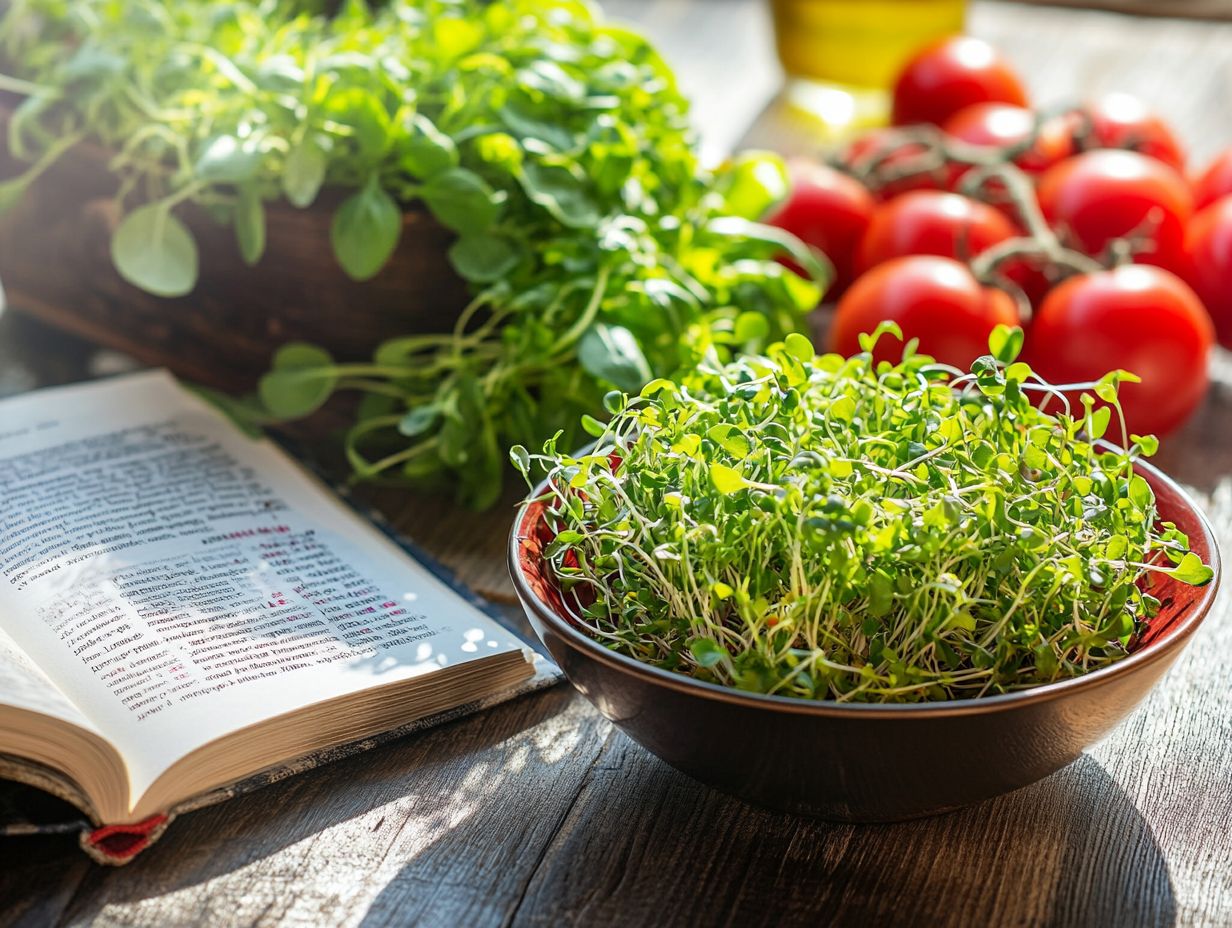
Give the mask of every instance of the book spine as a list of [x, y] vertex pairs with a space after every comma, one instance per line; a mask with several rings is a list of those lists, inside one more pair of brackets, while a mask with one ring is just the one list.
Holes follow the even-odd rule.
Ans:
[[160, 838], [175, 816], [171, 814], [165, 813], [152, 816], [141, 822], [127, 825], [110, 825], [81, 831], [79, 841], [86, 854], [97, 863], [110, 866], [121, 866], [129, 862]]

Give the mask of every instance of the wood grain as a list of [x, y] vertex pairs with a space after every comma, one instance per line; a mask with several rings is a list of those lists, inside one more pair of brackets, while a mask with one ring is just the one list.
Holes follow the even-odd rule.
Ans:
[[1223, 20], [1232, 20], [1232, 6], [1224, 0], [1019, 0], [1023, 2], [1046, 6], [1054, 6], [1080, 9], [1093, 8], [1134, 15], [1160, 17]]
[[0, 840], [0, 923], [13, 928], [39, 928], [59, 922], [72, 897], [93, 866], [76, 847], [72, 839], [63, 837]]
[[887, 826], [832, 825], [756, 809], [696, 785], [616, 733], [595, 772], [552, 845], [512, 923], [516, 926], [627, 924], [671, 926], [712, 925], [1041, 925], [1171, 925], [1176, 908], [1164, 856], [1140, 812], [1097, 762], [1088, 757], [1044, 782], [979, 806], [934, 819]]
[[[0, 924], [130, 926], [231, 925], [796, 926], [1232, 926], [1232, 712], [1232, 588], [1230, 584], [1193, 644], [1145, 704], [1107, 740], [1073, 766], [1028, 789], [947, 816], [906, 824], [869, 827], [824, 824], [752, 808], [694, 783], [629, 742], [568, 688], [557, 688], [176, 821], [162, 843], [129, 867], [113, 871], [90, 866], [69, 840], [0, 840]], [[1177, 121], [1202, 156], [1232, 140], [1225, 88], [1232, 85], [1232, 41], [1225, 25], [1146, 21], [1017, 5], [977, 4], [972, 24], [1007, 47], [1044, 98], [1121, 86], [1149, 97]], [[623, 18], [645, 17], [669, 52], [680, 47], [707, 125], [751, 118], [765, 102], [775, 74], [768, 47], [754, 40], [765, 12], [759, 0], [619, 0]], [[501, 594], [508, 507], [483, 517], [460, 513], [445, 499], [379, 492], [372, 498], [466, 581]], [[1232, 363], [1221, 353], [1209, 399], [1192, 422], [1166, 445], [1157, 462], [1193, 489], [1213, 518], [1224, 551], [1232, 544]], [[26, 320], [0, 314], [0, 394], [73, 379], [123, 363]], [[723, 10], [727, 26], [699, 11]]]
[[384, 514], [418, 544], [456, 573], [459, 579], [488, 599], [504, 604], [516, 603], [506, 564], [506, 547], [515, 509], [526, 492], [511, 480], [501, 501], [489, 511], [477, 512], [459, 508], [448, 492], [433, 495], [395, 490], [362, 488], [359, 497]]
[[198, 813], [186, 827], [170, 830], [158, 853], [146, 855], [122, 870], [90, 869], [65, 916], [65, 922], [133, 926], [256, 924], [350, 925], [419, 924], [500, 926], [530, 879], [542, 849], [573, 802], [579, 783], [600, 747], [607, 725], [561, 687], [536, 698], [524, 699], [383, 750]]
[[[171, 299], [154, 296], [124, 281], [114, 268], [109, 245], [123, 214], [115, 200], [117, 183], [107, 168], [109, 152], [85, 143], [73, 149], [32, 185], [15, 208], [0, 218], [0, 272], [13, 308], [97, 343], [126, 352], [148, 365], [166, 367], [184, 377], [235, 393], [252, 389], [278, 347], [291, 340], [326, 345], [339, 360], [369, 360], [376, 345], [389, 338], [419, 332], [448, 332], [470, 297], [445, 256], [454, 236], [420, 208], [403, 213], [399, 244], [383, 270], [362, 285], [346, 276], [334, 257], [329, 233], [333, 215], [347, 192], [327, 187], [310, 209], [297, 209], [282, 200], [269, 203], [265, 211], [268, 245], [259, 263], [251, 268], [240, 257], [233, 230], [191, 203], [175, 211], [191, 231], [200, 253], [200, 276], [191, 295]], [[0, 145], [0, 180], [17, 175], [25, 167], [6, 158]], [[0, 133], [17, 98], [0, 94]]]

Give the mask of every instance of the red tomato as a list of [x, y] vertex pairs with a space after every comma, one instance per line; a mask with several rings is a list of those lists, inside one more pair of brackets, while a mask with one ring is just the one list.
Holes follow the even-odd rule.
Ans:
[[[1034, 316], [1026, 358], [1040, 375], [1057, 385], [1094, 381], [1110, 370], [1123, 369], [1142, 377], [1142, 384], [1123, 384], [1120, 396], [1131, 434], [1166, 434], [1183, 422], [1200, 403], [1208, 387], [1208, 355], [1213, 343], [1212, 325], [1196, 294], [1180, 279], [1166, 270], [1148, 266], [1126, 265], [1113, 270], [1074, 277], [1058, 285], [1045, 299]], [[1109, 438], [1121, 441], [1114, 427], [1110, 427]], [[1047, 408], [1058, 411], [1055, 400]]]
[[873, 197], [861, 183], [848, 175], [827, 166], [803, 160], [794, 160], [788, 165], [793, 189], [787, 201], [766, 221], [795, 235], [807, 244], [821, 250], [834, 265], [835, 279], [828, 296], [836, 297], [849, 285], [854, 276], [853, 265], [856, 249], [871, 218], [874, 206]]
[[1187, 227], [1185, 240], [1186, 262], [1186, 278], [1205, 306], [1212, 319], [1219, 342], [1226, 347], [1232, 348], [1232, 196], [1225, 196], [1196, 214]]
[[899, 196], [876, 209], [857, 253], [856, 268], [861, 272], [893, 258], [916, 254], [943, 256], [963, 260], [974, 257], [993, 245], [1015, 236], [1014, 226], [1002, 213], [988, 205], [957, 194], [934, 191], [913, 191]]
[[1133, 236], [1143, 238], [1145, 248], [1133, 260], [1177, 271], [1182, 267], [1184, 226], [1193, 212], [1193, 196], [1187, 184], [1173, 169], [1155, 159], [1130, 151], [1095, 150], [1067, 159], [1044, 173], [1038, 187], [1039, 202], [1046, 218], [1070, 244], [1092, 256], [1102, 255], [1113, 240]]
[[[956, 113], [944, 123], [943, 128], [947, 135], [972, 145], [1002, 149], [1019, 144], [1037, 130], [1037, 114], [1024, 107], [1001, 103], [990, 102], [975, 104]], [[1076, 152], [1071, 128], [1064, 118], [1056, 117], [1044, 121], [1039, 127], [1035, 145], [1014, 159], [1014, 163], [1023, 170], [1033, 174], [1041, 172]]]
[[1093, 138], [1096, 147], [1134, 150], [1164, 162], [1179, 172], [1184, 173], [1186, 159], [1184, 148], [1169, 126], [1135, 97], [1124, 93], [1112, 93], [1083, 108], [1091, 119]]
[[989, 43], [977, 38], [954, 36], [926, 47], [911, 60], [900, 74], [893, 91], [893, 122], [897, 125], [928, 123], [940, 125], [957, 112], [976, 103], [1001, 102], [1019, 106], [1027, 106], [1027, 96], [1020, 79]]
[[[830, 349], [849, 357], [859, 352], [859, 334], [872, 332], [881, 321], [891, 320], [899, 324], [906, 339], [919, 338], [921, 352], [966, 371], [975, 359], [988, 353], [988, 337], [998, 324], [1016, 325], [1020, 322], [1013, 300], [1006, 292], [982, 286], [964, 265], [946, 257], [918, 255], [892, 259], [861, 276], [839, 302], [830, 334]], [[901, 358], [902, 343], [888, 334], [879, 340], [874, 359], [895, 361]]]
[[1194, 184], [1195, 200], [1195, 208], [1200, 210], [1221, 198], [1232, 194], [1232, 147], [1221, 153], [1197, 179]]

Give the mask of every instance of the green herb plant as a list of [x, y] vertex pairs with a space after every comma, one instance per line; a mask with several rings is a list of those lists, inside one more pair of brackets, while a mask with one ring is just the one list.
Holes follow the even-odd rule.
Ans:
[[1197, 586], [1213, 577], [1174, 524], [1159, 522], [1153, 491], [1134, 463], [1157, 448], [1152, 437], [1120, 434], [1120, 448], [1099, 441], [1120, 415], [1118, 385], [1137, 378], [1119, 370], [1092, 384], [1053, 388], [1016, 359], [1023, 332], [1000, 327], [991, 338], [992, 353], [963, 373], [907, 349], [900, 364], [873, 363], [871, 351], [879, 335], [898, 328], [889, 322], [863, 340], [863, 354], [817, 356], [806, 338], [792, 334], [765, 355], [722, 364], [713, 356], [680, 380], [655, 379], [637, 394], [611, 393], [609, 424], [586, 420], [597, 444], [582, 454], [563, 453], [557, 437], [538, 456], [516, 447], [510, 455], [523, 474], [540, 464], [548, 471], [544, 498], [553, 539], [544, 552], [575, 622], [605, 646], [656, 666], [753, 692], [835, 701], [898, 702], [959, 699], [1004, 693], [1079, 675], [1117, 661], [1161, 605], [1150, 593], [1149, 577], [1162, 573]]
[[541, 441], [561, 428], [572, 441], [581, 413], [602, 415], [601, 397], [613, 388], [635, 393], [645, 382], [696, 362], [700, 343], [733, 353], [758, 350], [795, 329], [819, 298], [819, 288], [771, 260], [786, 249], [820, 283], [827, 272], [798, 241], [752, 221], [786, 191], [784, 166], [772, 156], [745, 155], [713, 174], [700, 168], [673, 74], [642, 36], [602, 21], [583, 0], [395, 0], [374, 6], [352, 0], [331, 16], [304, 2], [253, 0], [222, 4], [200, 0], [9, 0], [0, 19], [0, 91], [19, 101], [8, 127], [7, 150], [30, 169], [0, 184], [0, 210], [14, 202], [68, 148], [82, 139], [109, 151], [123, 217], [110, 245], [120, 275], [151, 293], [177, 297], [193, 290], [201, 259], [183, 212], [198, 209], [231, 226], [242, 258], [257, 265], [267, 245], [265, 213], [271, 208], [332, 208], [331, 246], [341, 269], [359, 281], [377, 274], [397, 248], [404, 210], [425, 209], [456, 236], [447, 258], [475, 296], [455, 324], [443, 306], [440, 333], [393, 339], [363, 363], [336, 363], [326, 346], [289, 345], [277, 355], [254, 403], [228, 405], [258, 423], [308, 416], [338, 392], [358, 392], [363, 402], [344, 443], [356, 477], [418, 484], [455, 483], [462, 502], [482, 508], [498, 499], [508, 444]]

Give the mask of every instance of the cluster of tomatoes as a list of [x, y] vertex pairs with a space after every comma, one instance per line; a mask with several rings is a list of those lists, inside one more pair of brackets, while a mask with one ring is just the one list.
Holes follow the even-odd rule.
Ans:
[[[838, 301], [829, 328], [830, 349], [849, 355], [858, 351], [858, 335], [892, 319], [922, 351], [963, 370], [987, 350], [988, 335], [999, 324], [1022, 325], [1026, 334], [1024, 357], [1043, 378], [1080, 389], [1113, 369], [1127, 370], [1142, 379], [1122, 387], [1121, 399], [1131, 432], [1165, 434], [1183, 422], [1201, 401], [1208, 387], [1208, 356], [1216, 338], [1232, 349], [1232, 149], [1201, 174], [1190, 178], [1183, 147], [1169, 127], [1136, 99], [1123, 94], [1052, 112], [1032, 110], [1021, 82], [990, 45], [974, 38], [952, 38], [922, 51], [902, 72], [894, 92], [894, 127], [871, 131], [828, 162], [792, 162], [793, 193], [770, 220], [826, 254], [836, 269], [830, 298]], [[878, 354], [888, 359], [903, 349], [894, 339], [882, 339]]]

